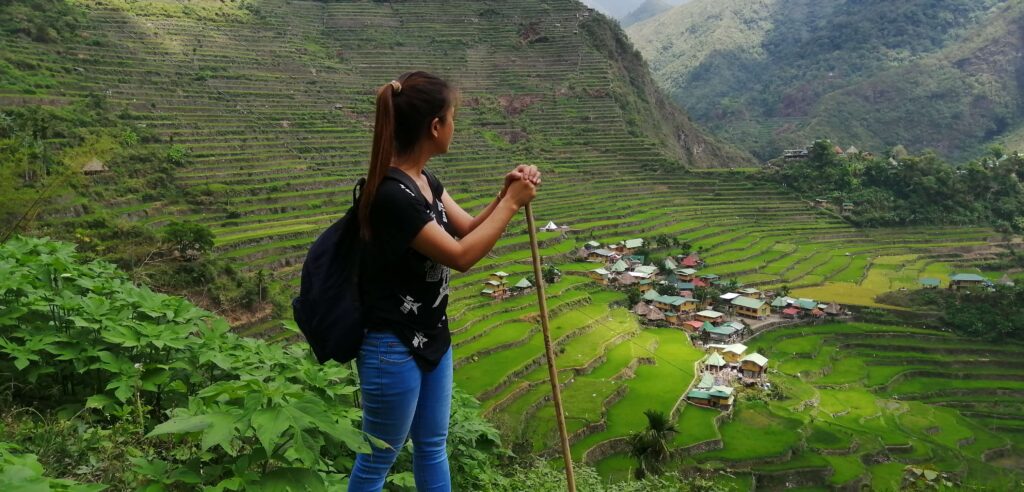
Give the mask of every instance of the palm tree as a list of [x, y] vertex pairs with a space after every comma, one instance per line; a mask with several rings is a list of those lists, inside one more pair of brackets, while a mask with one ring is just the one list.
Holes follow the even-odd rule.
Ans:
[[630, 449], [630, 455], [637, 459], [638, 465], [635, 474], [636, 478], [641, 480], [649, 474], [660, 474], [662, 465], [670, 458], [670, 451], [668, 445], [670, 438], [676, 431], [676, 427], [670, 423], [668, 417], [662, 412], [651, 409], [647, 409], [644, 413], [648, 420], [648, 425], [646, 429], [629, 437]]

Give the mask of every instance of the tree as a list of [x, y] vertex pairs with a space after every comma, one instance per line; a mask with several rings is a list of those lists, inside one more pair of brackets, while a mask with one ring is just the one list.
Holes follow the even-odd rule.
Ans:
[[561, 275], [558, 269], [552, 265], [545, 265], [542, 274], [545, 283], [552, 284], [556, 282]]
[[643, 295], [637, 287], [632, 286], [627, 289], [626, 293], [629, 304], [630, 307], [634, 306], [639, 303], [642, 299]]
[[173, 248], [177, 254], [188, 261], [195, 261], [214, 247], [214, 236], [208, 227], [202, 224], [172, 221], [161, 230], [162, 240]]
[[635, 474], [637, 479], [642, 480], [648, 475], [656, 475], [661, 472], [663, 464], [670, 458], [669, 443], [672, 436], [676, 431], [675, 425], [671, 424], [664, 412], [648, 409], [644, 413], [648, 421], [647, 428], [641, 432], [629, 435], [630, 455], [636, 459], [638, 464]]

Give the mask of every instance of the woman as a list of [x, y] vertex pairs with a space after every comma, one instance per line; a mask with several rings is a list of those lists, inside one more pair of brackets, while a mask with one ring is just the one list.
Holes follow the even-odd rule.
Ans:
[[[446, 445], [452, 386], [451, 342], [446, 313], [450, 267], [465, 273], [491, 250], [514, 215], [535, 197], [541, 176], [535, 166], [520, 166], [506, 175], [504, 185], [494, 200], [476, 218], [463, 211], [425, 166], [430, 157], [447, 152], [453, 133], [457, 93], [445, 81], [424, 72], [410, 72], [377, 89], [376, 120], [370, 166], [358, 209], [362, 236], [368, 248], [360, 268], [367, 333], [357, 359], [363, 410], [363, 431], [388, 443], [392, 449], [374, 448], [371, 454], [358, 454], [349, 482], [349, 491], [381, 490], [388, 472], [408, 436], [413, 442], [413, 470], [418, 491], [451, 490]], [[407, 177], [419, 190], [407, 188]]]

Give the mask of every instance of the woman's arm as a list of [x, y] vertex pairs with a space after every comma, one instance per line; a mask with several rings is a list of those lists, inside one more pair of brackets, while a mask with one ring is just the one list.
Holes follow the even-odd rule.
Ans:
[[[414, 238], [411, 245], [415, 250], [437, 262], [465, 273], [491, 250], [520, 208], [531, 201], [536, 195], [536, 187], [528, 180], [516, 180], [508, 189], [504, 198], [494, 204], [487, 217], [458, 241], [450, 235], [435, 221], [428, 222]], [[449, 219], [453, 215], [449, 212]]]

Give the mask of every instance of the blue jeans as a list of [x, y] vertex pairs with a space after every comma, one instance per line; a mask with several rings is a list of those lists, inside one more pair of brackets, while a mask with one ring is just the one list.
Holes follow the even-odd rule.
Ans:
[[348, 492], [381, 491], [387, 474], [408, 437], [413, 441], [413, 470], [417, 491], [451, 491], [450, 475], [446, 446], [451, 402], [453, 367], [450, 347], [434, 371], [424, 372], [416, 364], [408, 348], [392, 333], [371, 331], [366, 334], [357, 359], [363, 411], [362, 430], [390, 444], [394, 449], [374, 448], [371, 454], [358, 454], [350, 479]]

